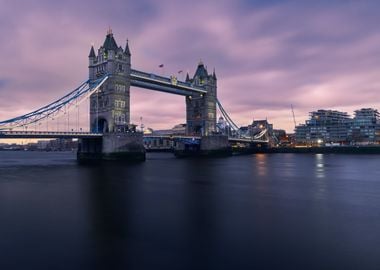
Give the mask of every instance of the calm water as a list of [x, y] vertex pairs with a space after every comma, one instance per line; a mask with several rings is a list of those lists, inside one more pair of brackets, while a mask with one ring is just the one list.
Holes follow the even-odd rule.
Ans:
[[200, 160], [176, 159], [169, 154], [149, 154], [146, 162], [138, 164], [111, 164], [96, 167], [77, 166], [74, 153], [61, 153], [0, 152], [0, 269], [380, 269], [380, 156], [354, 155], [324, 155], [280, 154], [243, 156], [220, 159], [206, 159]]

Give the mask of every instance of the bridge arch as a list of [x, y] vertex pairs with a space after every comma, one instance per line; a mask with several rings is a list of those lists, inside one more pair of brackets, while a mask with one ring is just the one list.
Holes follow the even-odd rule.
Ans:
[[92, 132], [97, 133], [109, 133], [109, 127], [108, 122], [105, 118], [101, 117], [98, 118], [97, 117], [93, 123], [92, 128]]

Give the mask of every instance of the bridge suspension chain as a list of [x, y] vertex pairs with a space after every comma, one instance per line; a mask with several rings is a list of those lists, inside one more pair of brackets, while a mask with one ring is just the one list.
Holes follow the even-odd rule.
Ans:
[[[49, 118], [58, 120], [59, 115], [63, 112], [67, 114], [68, 120], [68, 127], [70, 126], [69, 113], [72, 109], [78, 106], [83, 102], [89, 98], [93, 93], [97, 92], [100, 87], [108, 79], [108, 75], [91, 82], [88, 80], [83, 83], [75, 89], [66, 95], [55, 101], [32, 112], [0, 122], [0, 130], [11, 130], [15, 128], [24, 127], [34, 124], [36, 130], [37, 124], [41, 126], [41, 121], [46, 120], [48, 129], [48, 122]], [[78, 119], [79, 117], [79, 109], [78, 111]], [[58, 121], [57, 124], [58, 127]]]
[[239, 128], [234, 122], [225, 110], [219, 100], [217, 98], [216, 102], [219, 109], [221, 113], [227, 122], [234, 131], [239, 131]]
[[227, 122], [230, 127], [231, 127], [233, 131], [235, 131], [237, 136], [243, 138], [248, 138], [255, 141], [256, 140], [260, 140], [268, 134], [268, 129], [266, 128], [257, 134], [253, 135], [253, 136], [248, 134], [244, 134], [241, 130], [235, 123], [229, 115], [225, 110], [222, 105], [220, 101], [217, 98], [216, 102], [219, 109], [222, 115]]

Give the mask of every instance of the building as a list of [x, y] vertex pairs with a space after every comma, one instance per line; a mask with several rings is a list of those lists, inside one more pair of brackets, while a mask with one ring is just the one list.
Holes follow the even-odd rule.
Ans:
[[295, 131], [296, 143], [300, 145], [319, 145], [329, 143], [349, 144], [349, 140], [348, 135], [352, 120], [346, 112], [342, 112], [334, 110], [319, 110], [317, 111], [310, 112], [310, 119], [303, 124], [296, 126]]
[[267, 132], [267, 136], [271, 137], [273, 134], [273, 124], [270, 124], [266, 119], [264, 120], [254, 120], [251, 125], [248, 126], [248, 130], [251, 137], [256, 137], [265, 130]]
[[217, 133], [225, 135], [230, 136], [234, 133], [233, 129], [229, 126], [228, 122], [221, 116], [220, 116], [216, 125], [217, 129]]
[[291, 143], [289, 137], [286, 132], [285, 130], [281, 129], [273, 129], [273, 137], [274, 139], [277, 143], [277, 145], [290, 145]]
[[380, 142], [380, 121], [379, 114], [378, 110], [370, 108], [364, 108], [356, 111], [348, 134], [352, 144], [374, 144]]
[[148, 128], [149, 131], [145, 132], [144, 133], [144, 140], [143, 138], [144, 147], [148, 150], [170, 150], [175, 146], [175, 142], [172, 139], [173, 136], [182, 136], [186, 135], [186, 124], [177, 124], [179, 125], [175, 125], [172, 129], [162, 130], [155, 130]]

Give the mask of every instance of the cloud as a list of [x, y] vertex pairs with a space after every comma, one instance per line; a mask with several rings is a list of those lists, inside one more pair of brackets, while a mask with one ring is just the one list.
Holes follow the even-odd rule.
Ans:
[[10, 83], [9, 80], [5, 79], [1, 79], [0, 77], [0, 90], [3, 89], [5, 89], [9, 84]]
[[[0, 33], [3, 38], [0, 48], [3, 54], [0, 64], [0, 75], [13, 83], [5, 83], [0, 80], [0, 119], [8, 118], [29, 111], [56, 99], [75, 87], [87, 77], [87, 55], [92, 41], [97, 47], [103, 42], [106, 29], [111, 26], [120, 45], [124, 46], [127, 36], [130, 41], [133, 68], [159, 73], [157, 66], [164, 62], [166, 75], [175, 74], [179, 70], [188, 71], [192, 75], [199, 60], [203, 60], [210, 71], [215, 67], [218, 78], [218, 95], [225, 108], [239, 124], [248, 124], [254, 118], [267, 118], [278, 128], [284, 128], [291, 132], [293, 127], [290, 104], [294, 105], [298, 122], [305, 121], [309, 111], [321, 108], [330, 108], [351, 111], [363, 107], [380, 107], [377, 95], [380, 85], [380, 45], [378, 3], [367, 1], [319, 1], [311, 3], [303, 1], [217, 1], [156, 1], [78, 1], [70, 0], [61, 2], [42, 0], [37, 2], [0, 0], [2, 5], [0, 12]], [[157, 128], [167, 128], [186, 120], [184, 98], [140, 89], [131, 89], [131, 119], [137, 123], [142, 115], [146, 126]]]

